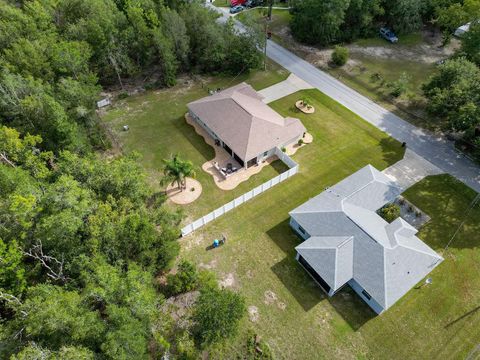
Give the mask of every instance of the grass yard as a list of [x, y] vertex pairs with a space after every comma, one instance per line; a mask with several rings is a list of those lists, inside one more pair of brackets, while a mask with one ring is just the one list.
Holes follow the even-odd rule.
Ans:
[[213, 2], [214, 6], [221, 7], [230, 7], [230, 0], [216, 0]]
[[[373, 318], [373, 312], [349, 291], [344, 291], [331, 300], [327, 299], [295, 261], [293, 250], [300, 240], [290, 231], [288, 224], [288, 212], [308, 199], [369, 163], [381, 169], [403, 158], [403, 151], [399, 143], [378, 130], [317, 90], [306, 90], [274, 102], [271, 106], [283, 115], [300, 118], [314, 138], [314, 142], [295, 154], [294, 158], [300, 165], [300, 173], [182, 240], [182, 256], [216, 272], [219, 279], [233, 279], [234, 286], [244, 295], [251, 311], [258, 310], [258, 320], [254, 323], [245, 318], [242, 327], [242, 335], [251, 327], [268, 342], [278, 359], [352, 358], [370, 353], [369, 348], [358, 331], [367, 321]], [[215, 348], [213, 358], [234, 358], [233, 354], [242, 347], [244, 335], [228, 347]], [[294, 106], [295, 101], [306, 96], [317, 111], [312, 115], [299, 114]], [[223, 233], [228, 237], [227, 245], [212, 251], [205, 250], [212, 240]]]
[[[180, 80], [178, 85], [171, 89], [165, 89], [157, 91], [149, 91], [117, 102], [103, 117], [103, 121], [109, 126], [125, 152], [138, 151], [142, 156], [141, 162], [149, 173], [152, 184], [158, 188], [163, 164], [162, 160], [176, 153], [194, 163], [197, 177], [204, 189], [199, 199], [192, 204], [183, 208], [187, 217], [185, 221], [194, 220], [221, 205], [232, 200], [250, 189], [276, 176], [288, 168], [281, 162], [277, 161], [231, 191], [223, 191], [217, 188], [211, 176], [201, 169], [201, 164], [214, 158], [214, 150], [206, 144], [203, 138], [195, 133], [194, 129], [185, 122], [184, 116], [187, 111], [186, 103], [207, 96], [207, 88], [214, 89], [228, 87], [245, 80], [258, 90], [286, 79], [289, 73], [273, 62], [268, 62], [268, 71], [256, 71], [250, 74], [244, 74], [236, 78], [218, 76], [214, 78], [193, 81], [185, 79]], [[126, 132], [122, 131], [122, 125], [129, 124], [130, 131]]]
[[[341, 68], [329, 68], [328, 72], [338, 78], [349, 86], [388, 109], [397, 113], [401, 116], [415, 125], [426, 128], [433, 129], [440, 124], [432, 122], [423, 109], [424, 100], [421, 87], [435, 71], [435, 65], [412, 60], [378, 58], [366, 55], [352, 53], [351, 58], [355, 63], [355, 65]], [[394, 99], [390, 94], [389, 84], [399, 79], [403, 72], [408, 75], [408, 79], [407, 92], [397, 99]]]

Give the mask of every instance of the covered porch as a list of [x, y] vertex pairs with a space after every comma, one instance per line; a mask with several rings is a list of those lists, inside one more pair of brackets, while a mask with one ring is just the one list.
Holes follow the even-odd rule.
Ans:
[[278, 160], [277, 156], [271, 157], [265, 161], [258, 162], [256, 157], [247, 162], [246, 167], [244, 161], [233, 152], [228, 145], [224, 143], [218, 138], [213, 138], [211, 134], [196, 121], [187, 113], [185, 116], [187, 123], [194, 127], [196, 133], [202, 136], [207, 144], [211, 145], [215, 151], [215, 158], [202, 164], [202, 169], [207, 173], [211, 174], [217, 186], [223, 190], [232, 190], [241, 183], [248, 180], [252, 176], [259, 173], [266, 166], [270, 165], [273, 161]]

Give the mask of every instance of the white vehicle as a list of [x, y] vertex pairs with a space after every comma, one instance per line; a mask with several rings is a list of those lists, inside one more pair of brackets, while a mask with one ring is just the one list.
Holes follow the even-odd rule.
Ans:
[[471, 23], [470, 22], [457, 28], [454, 33], [454, 36], [458, 37], [462, 37], [465, 33], [469, 31]]

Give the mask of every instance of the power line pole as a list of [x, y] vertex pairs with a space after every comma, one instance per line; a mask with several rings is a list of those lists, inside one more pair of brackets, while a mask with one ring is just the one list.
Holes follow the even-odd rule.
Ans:
[[271, 20], [272, 15], [272, 11], [274, 2], [274, 0], [269, 0], [268, 11], [268, 20]]
[[268, 33], [268, 19], [265, 19], [264, 37], [264, 71], [268, 70], [267, 69], [266, 58], [267, 60], [267, 51]]

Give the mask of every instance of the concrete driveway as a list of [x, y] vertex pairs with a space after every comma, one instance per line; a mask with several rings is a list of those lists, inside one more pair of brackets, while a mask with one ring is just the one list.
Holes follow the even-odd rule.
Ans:
[[414, 152], [407, 148], [404, 158], [391, 166], [382, 171], [385, 175], [395, 182], [395, 184], [403, 190], [405, 190], [429, 175], [436, 175], [444, 173], [443, 171]]
[[259, 91], [260, 95], [264, 96], [263, 103], [269, 103], [289, 95], [304, 89], [310, 89], [314, 87], [309, 84], [301, 79], [294, 74], [290, 74], [288, 78], [281, 82]]

